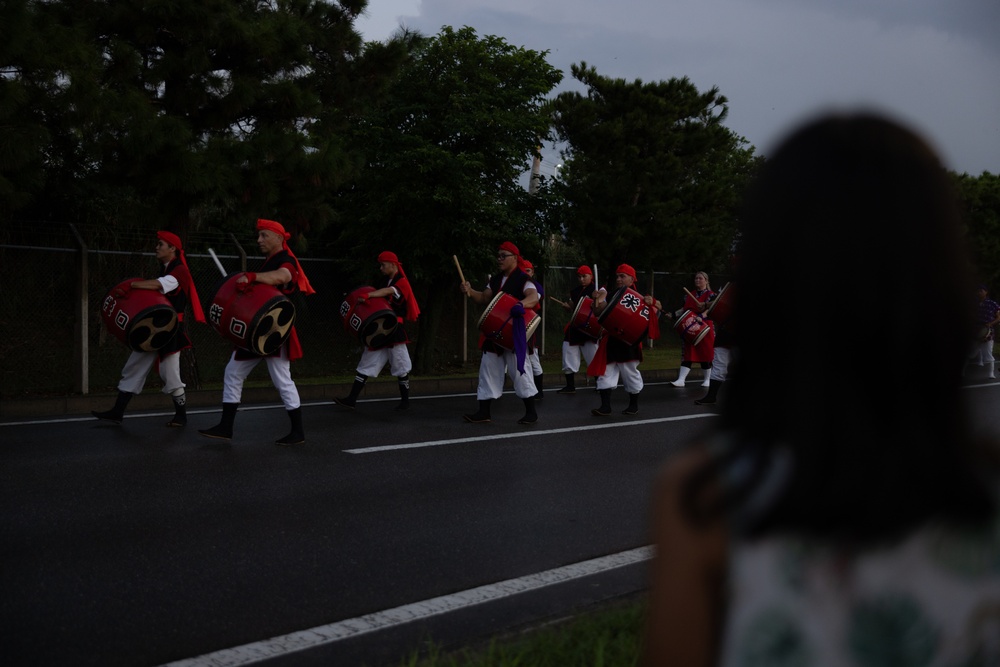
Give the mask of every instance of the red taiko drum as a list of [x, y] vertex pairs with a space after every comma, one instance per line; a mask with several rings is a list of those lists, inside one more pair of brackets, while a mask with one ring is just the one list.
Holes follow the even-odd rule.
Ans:
[[131, 349], [144, 352], [154, 352], [167, 345], [177, 332], [179, 320], [176, 312], [166, 296], [157, 290], [139, 289], [132, 289], [128, 286], [133, 282], [141, 281], [143, 278], [131, 278], [120, 283], [109, 290], [102, 303], [101, 316], [108, 331]]
[[[478, 327], [486, 339], [507, 350], [514, 350], [514, 334], [513, 319], [510, 313], [512, 307], [521, 301], [504, 292], [500, 292], [490, 302], [478, 322]], [[534, 310], [526, 310], [524, 316], [526, 332], [526, 339], [530, 339], [539, 326], [541, 319]]]
[[590, 297], [585, 296], [580, 298], [571, 316], [570, 325], [581, 333], [595, 339], [599, 339], [602, 333], [602, 328], [597, 317], [594, 314], [594, 300]]
[[207, 309], [209, 323], [221, 336], [243, 349], [259, 356], [267, 356], [277, 352], [291, 333], [295, 317], [295, 308], [291, 301], [274, 286], [258, 283], [245, 283], [238, 287], [237, 278], [244, 274], [240, 272], [225, 277], [216, 287]]
[[340, 306], [340, 312], [346, 333], [357, 335], [361, 343], [372, 349], [381, 348], [395, 340], [393, 335], [399, 324], [397, 316], [391, 308], [388, 300], [382, 297], [366, 298], [367, 294], [376, 290], [370, 286], [362, 286], [346, 295]]
[[692, 310], [685, 310], [680, 316], [674, 326], [685, 342], [693, 346], [698, 345], [711, 330], [711, 324]]
[[611, 336], [628, 344], [633, 345], [641, 340], [648, 328], [651, 310], [639, 293], [629, 287], [621, 287], [610, 297], [604, 310], [598, 318], [601, 325]]

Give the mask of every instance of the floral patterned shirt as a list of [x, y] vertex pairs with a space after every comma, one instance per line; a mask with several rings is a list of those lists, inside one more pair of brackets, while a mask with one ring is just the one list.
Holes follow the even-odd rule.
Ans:
[[964, 667], [1000, 665], [1000, 519], [991, 528], [978, 530], [929, 525], [893, 546], [854, 553], [800, 539], [767, 537], [754, 542], [737, 542], [731, 554], [729, 602], [721, 664], [727, 667]]

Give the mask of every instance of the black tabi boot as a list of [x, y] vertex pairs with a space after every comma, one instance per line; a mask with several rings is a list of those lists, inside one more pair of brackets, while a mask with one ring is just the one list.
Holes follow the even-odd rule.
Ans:
[[534, 398], [540, 400], [544, 399], [543, 388], [543, 374], [539, 374], [534, 376], [534, 382], [537, 392]]
[[99, 419], [109, 421], [117, 424], [121, 424], [126, 407], [134, 394], [127, 392], [119, 391], [114, 407], [107, 411], [102, 412], [92, 411], [92, 415]]
[[463, 415], [465, 420], [471, 423], [483, 423], [491, 421], [491, 417], [490, 410], [492, 399], [478, 400], [479, 407], [476, 413]]
[[599, 391], [599, 395], [601, 399], [601, 406], [598, 408], [592, 409], [592, 414], [595, 416], [609, 416], [612, 414], [610, 401], [611, 393], [611, 389], [604, 389]]
[[290, 433], [280, 439], [276, 440], [276, 444], [285, 446], [303, 444], [305, 439], [302, 421], [301, 407], [287, 411], [291, 424], [291, 429]]
[[334, 399], [337, 404], [350, 408], [355, 408], [357, 399], [365, 385], [367, 378], [368, 377], [359, 373], [356, 376], [350, 392], [348, 396], [344, 398], [336, 398]]
[[559, 389], [556, 393], [561, 394], [575, 394], [575, 373], [566, 373], [565, 376], [566, 380], [566, 384], [563, 388]]
[[523, 400], [525, 407], [525, 414], [518, 422], [519, 424], [526, 425], [536, 424], [538, 417], [534, 406], [535, 399], [534, 395], [533, 397], [524, 398]]
[[407, 375], [398, 378], [398, 384], [401, 400], [395, 409], [399, 411], [406, 410], [409, 408], [409, 391], [410, 387], [409, 380], [409, 376]]
[[199, 430], [199, 433], [207, 437], [221, 439], [230, 440], [233, 435], [233, 425], [239, 403], [223, 403], [222, 417], [220, 423], [212, 428]]
[[183, 393], [178, 396], [172, 396], [175, 409], [175, 414], [165, 425], [169, 427], [181, 427], [185, 426], [187, 422], [186, 415], [186, 394]]
[[638, 401], [639, 393], [633, 393], [635, 394], [629, 393], [629, 404], [627, 408], [623, 410], [622, 414], [627, 415], [637, 415], [639, 411], [638, 405]]
[[723, 382], [722, 380], [711, 379], [710, 382], [707, 394], [700, 399], [694, 401], [695, 404], [700, 405], [709, 405], [717, 403], [717, 396]]

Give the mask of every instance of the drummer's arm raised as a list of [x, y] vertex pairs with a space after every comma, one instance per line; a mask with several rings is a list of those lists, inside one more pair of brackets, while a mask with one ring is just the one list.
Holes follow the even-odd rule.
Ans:
[[592, 297], [594, 300], [594, 314], [598, 315], [606, 309], [607, 303], [606, 298], [607, 292], [604, 288], [600, 288], [593, 293]]

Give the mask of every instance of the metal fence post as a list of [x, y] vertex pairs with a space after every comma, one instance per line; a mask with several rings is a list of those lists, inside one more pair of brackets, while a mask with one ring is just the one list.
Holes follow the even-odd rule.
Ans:
[[76, 369], [74, 390], [86, 396], [89, 392], [89, 339], [88, 335], [89, 295], [88, 247], [72, 222], [68, 224], [80, 248], [80, 257], [78, 265], [77, 291], [74, 334], [74, 365]]

